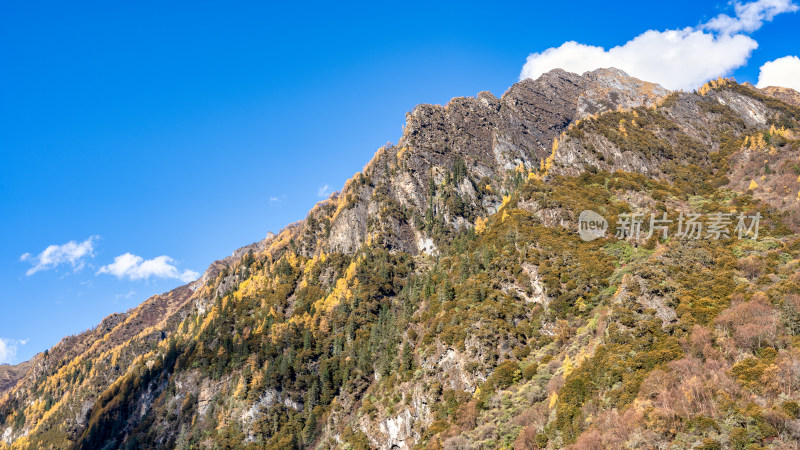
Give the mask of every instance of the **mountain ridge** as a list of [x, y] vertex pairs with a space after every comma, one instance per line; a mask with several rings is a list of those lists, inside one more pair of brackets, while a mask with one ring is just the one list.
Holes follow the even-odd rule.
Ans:
[[[739, 154], [734, 170], [748, 177], [771, 147], [797, 139], [784, 125], [796, 126], [798, 113], [782, 102], [770, 104], [766, 93], [720, 79], [701, 88], [698, 93], [676, 93], [632, 78], [615, 69], [601, 69], [581, 76], [555, 69], [536, 80], [524, 80], [510, 87], [499, 99], [487, 93], [453, 99], [444, 106], [420, 105], [410, 112], [399, 144], [384, 146], [340, 191], [314, 206], [305, 218], [210, 265], [199, 280], [149, 299], [127, 313], [109, 316], [95, 329], [65, 340], [32, 360], [33, 369], [0, 401], [0, 418], [20, 421], [18, 411], [28, 409], [19, 426], [6, 426], [2, 436], [6, 445], [23, 446], [35, 435], [54, 446], [60, 440], [84, 448], [113, 429], [128, 444], [145, 418], [133, 414], [116, 429], [104, 415], [123, 385], [140, 394], [135, 402], [138, 408], [150, 409], [172, 386], [196, 384], [180, 400], [196, 399], [196, 405], [207, 405], [236, 378], [231, 374], [213, 382], [182, 367], [179, 355], [188, 355], [196, 334], [211, 328], [233, 304], [249, 304], [262, 297], [280, 299], [272, 304], [260, 299], [260, 309], [270, 311], [262, 320], [233, 333], [233, 337], [254, 334], [257, 327], [286, 331], [289, 327], [327, 328], [326, 320], [354, 298], [361, 268], [374, 249], [385, 260], [377, 266], [403, 267], [407, 265], [432, 266], [439, 254], [471, 230], [477, 231], [491, 218], [506, 217], [513, 206], [551, 227], [574, 221], [574, 198], [556, 205], [540, 191], [553, 180], [622, 170], [693, 190], [704, 184], [735, 185], [722, 179], [714, 153]], [[370, 444], [408, 446], [430, 438], [414, 422], [434, 424], [427, 394], [415, 387], [406, 413], [381, 425], [349, 416], [365, 406], [361, 393], [375, 385], [357, 377], [351, 390], [338, 395], [350, 410], [319, 412], [333, 430], [339, 421], [356, 420]], [[447, 381], [453, 390], [468, 392], [490, 381], [493, 375], [468, 375], [462, 351], [444, 346], [419, 365], [434, 371], [446, 366], [458, 381]], [[304, 401], [289, 389], [262, 389], [240, 422], [252, 430], [257, 417], [277, 403], [298, 414], [305, 412]], [[536, 281], [542, 268], [523, 264], [521, 270], [530, 281], [527, 287], [512, 283], [501, 288], [508, 295], [531, 299], [534, 310], [549, 302], [544, 284]], [[379, 298], [398, 298], [402, 278], [419, 269], [403, 269], [375, 289]], [[753, 195], [783, 210], [794, 195], [775, 194], [777, 185], [793, 182], [783, 176], [770, 193], [756, 189]], [[307, 431], [308, 443], [341, 442], [346, 431], [315, 431], [316, 423]], [[751, 145], [743, 154], [733, 140], [769, 133], [770, 141]], [[667, 324], [677, 319], [671, 307], [657, 299], [652, 302]], [[64, 393], [47, 408], [36, 391], [59, 392]], [[792, 159], [777, 151], [771, 156], [776, 167], [784, 167]], [[65, 407], [74, 416], [61, 426], [53, 422], [53, 410], [64, 417]], [[131, 382], [129, 367], [136, 367], [149, 384]], [[515, 336], [500, 353], [507, 355], [520, 341]], [[645, 205], [644, 198], [629, 198], [634, 207]], [[712, 175], [703, 181], [692, 178], [693, 172]], [[39, 406], [20, 408], [29, 396]], [[165, 446], [171, 438], [162, 435], [157, 442]], [[112, 369], [98, 374], [96, 364]], [[309, 366], [321, 371], [319, 359]], [[401, 333], [406, 344], [415, 340]]]

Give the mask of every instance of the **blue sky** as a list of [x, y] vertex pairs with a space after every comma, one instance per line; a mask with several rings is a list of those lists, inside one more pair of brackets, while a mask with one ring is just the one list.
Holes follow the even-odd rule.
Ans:
[[[0, 293], [0, 362], [20, 362], [57, 343], [60, 338], [90, 328], [110, 313], [127, 310], [152, 295], [177, 286], [236, 249], [305, 216], [314, 203], [362, 168], [379, 146], [400, 138], [405, 113], [419, 103], [443, 103], [455, 96], [470, 96], [486, 89], [499, 96], [519, 78], [524, 64], [533, 73], [549, 64], [575, 63], [564, 42], [575, 41], [596, 61], [622, 61], [636, 70], [641, 44], [625, 44], [651, 29], [657, 33], [689, 27], [701, 33], [741, 35], [738, 48], [727, 47], [717, 71], [732, 73], [739, 81], [757, 82], [762, 64], [799, 53], [800, 14], [788, 11], [760, 21], [757, 29], [707, 24], [723, 13], [737, 21], [737, 7], [723, 2], [673, 2], [650, 6], [637, 2], [548, 3], [405, 2], [388, 5], [338, 3], [283, 5], [188, 2], [4, 2], [0, 6]], [[794, 69], [776, 63], [777, 79]], [[696, 61], [670, 62], [695, 67]]]

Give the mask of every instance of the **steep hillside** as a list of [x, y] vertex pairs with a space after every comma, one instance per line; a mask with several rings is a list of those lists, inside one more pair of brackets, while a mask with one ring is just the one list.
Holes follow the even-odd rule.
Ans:
[[16, 365], [5, 365], [7, 364], [0, 365], [0, 393], [8, 390], [14, 387], [19, 380], [23, 378], [32, 365], [31, 361], [27, 361]]
[[[499, 99], [484, 91], [475, 98], [455, 98], [445, 106], [421, 105], [410, 112], [399, 144], [386, 146], [336, 194], [315, 206], [305, 219], [210, 266], [199, 281], [151, 299], [125, 314], [112, 315], [94, 329], [66, 339], [32, 361], [32, 369], [0, 401], [0, 444], [14, 448], [216, 448], [220, 447], [287, 448], [610, 448], [652, 446], [744, 448], [748, 445], [784, 447], [800, 438], [800, 139], [800, 110], [782, 95], [720, 79], [691, 93], [671, 92], [611, 68], [578, 75], [558, 70], [515, 84]], [[709, 223], [699, 239], [677, 236], [678, 218], [695, 214], [730, 219], [729, 233], [716, 233]], [[578, 219], [583, 210], [594, 210], [611, 224], [607, 235], [590, 241], [578, 236]], [[616, 236], [614, 226], [632, 217], [641, 213], [643, 235]], [[648, 234], [650, 214], [671, 219], [667, 237]], [[736, 228], [738, 215], [760, 218], [758, 236]]]
[[771, 96], [792, 105], [796, 106], [800, 106], [800, 93], [792, 89], [782, 87], [770, 86], [763, 89], [762, 90], [766, 95]]

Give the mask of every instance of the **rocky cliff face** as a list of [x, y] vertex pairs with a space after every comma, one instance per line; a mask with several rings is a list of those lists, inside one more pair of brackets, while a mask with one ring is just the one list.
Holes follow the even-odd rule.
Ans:
[[[225, 446], [409, 448], [420, 445], [466, 448], [479, 441], [484, 448], [518, 442], [520, 448], [559, 447], [592, 430], [592, 417], [610, 418], [632, 402], [652, 402], [638, 387], [656, 366], [680, 359], [693, 325], [706, 325], [727, 305], [736, 285], [740, 295], [756, 287], [732, 272], [738, 256], [756, 249], [728, 248], [723, 255], [686, 244], [614, 239], [585, 244], [574, 235], [577, 212], [591, 208], [614, 217], [627, 211], [687, 211], [700, 205], [708, 211], [745, 206], [764, 211], [766, 232], [782, 253], [762, 265], [774, 274], [757, 289], [792, 292], [797, 258], [791, 236], [800, 229], [797, 128], [800, 114], [786, 90], [760, 90], [721, 79], [690, 93], [672, 92], [609, 68], [579, 75], [558, 70], [515, 84], [499, 99], [487, 92], [439, 105], [420, 105], [409, 113], [401, 141], [387, 145], [337, 193], [314, 207], [305, 219], [212, 264], [198, 281], [150, 299], [127, 313], [110, 316], [94, 329], [66, 339], [33, 360], [27, 374], [0, 399], [0, 445], [19, 447], [204, 447]], [[623, 360], [626, 371], [600, 374], [597, 379], [616, 380], [608, 386], [578, 390], [575, 377], [609, 362], [592, 358]], [[638, 351], [625, 347], [628, 333], [650, 336]], [[663, 358], [643, 368], [635, 365], [637, 351]], [[706, 292], [696, 273], [720, 282], [719, 293]], [[687, 254], [696, 266], [678, 270]], [[598, 393], [627, 400], [619, 405]]]
[[[419, 105], [408, 116], [404, 133], [397, 145], [388, 145], [380, 150], [364, 170], [347, 183], [342, 192], [315, 208], [302, 224], [306, 254], [312, 255], [321, 243], [325, 251], [353, 252], [369, 235], [376, 236], [389, 248], [415, 253], [434, 250], [435, 244], [419, 230], [427, 214], [439, 216], [448, 228], [459, 229], [472, 226], [475, 218], [495, 213], [501, 202], [506, 173], [519, 167], [525, 170], [537, 169], [551, 154], [554, 141], [574, 123], [583, 118], [606, 111], [653, 105], [670, 92], [660, 86], [635, 79], [616, 69], [600, 69], [581, 76], [556, 69], [536, 80], [525, 80], [513, 86], [499, 99], [487, 92], [480, 92], [476, 98], [455, 98], [445, 105]], [[450, 192], [431, 192], [431, 186], [441, 185], [457, 165], [459, 181]]]

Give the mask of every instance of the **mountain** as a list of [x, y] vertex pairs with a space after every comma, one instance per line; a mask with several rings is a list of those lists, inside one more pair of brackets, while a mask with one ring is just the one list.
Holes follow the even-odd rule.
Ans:
[[[500, 99], [485, 91], [472, 98], [455, 98], [445, 105], [420, 105], [408, 114], [402, 139], [379, 149], [371, 161], [338, 192], [315, 206], [304, 219], [211, 265], [199, 280], [148, 300], [128, 312], [107, 317], [94, 329], [68, 338], [31, 360], [28, 372], [0, 397], [0, 446], [15, 448], [565, 448], [677, 447], [682, 448], [787, 448], [800, 438], [800, 112], [792, 90], [743, 86], [730, 79], [717, 79], [692, 92], [672, 92], [611, 68], [578, 75], [558, 70], [513, 85]], [[604, 236], [583, 240], [577, 222], [588, 209], [611, 225]], [[706, 220], [699, 239], [677, 236], [679, 221], [698, 213]], [[643, 234], [614, 235], [638, 216]], [[650, 217], [673, 222], [647, 237]]]
[[15, 365], [10, 365], [4, 364], [0, 365], [0, 393], [8, 390], [14, 386], [27, 372], [32, 364], [28, 361]]
[[769, 96], [774, 97], [792, 105], [796, 106], [800, 106], [800, 93], [792, 89], [788, 88], [770, 86], [761, 90]]

